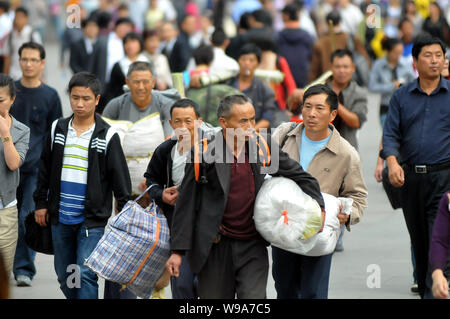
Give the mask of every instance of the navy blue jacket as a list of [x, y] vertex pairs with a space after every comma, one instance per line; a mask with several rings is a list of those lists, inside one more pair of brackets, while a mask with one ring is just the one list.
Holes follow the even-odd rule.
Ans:
[[16, 98], [10, 112], [13, 117], [30, 128], [30, 133], [29, 148], [24, 162], [20, 169], [22, 173], [32, 173], [36, 172], [39, 165], [40, 156], [44, 146], [45, 137], [55, 119], [62, 117], [62, 110], [60, 98], [56, 90], [43, 83], [39, 87], [33, 88], [24, 87], [19, 81], [14, 82], [17, 90]]
[[311, 60], [314, 42], [310, 35], [306, 31], [299, 29], [288, 28], [279, 32], [277, 41], [279, 54], [285, 57], [289, 65], [296, 84], [298, 88], [302, 88], [307, 85], [308, 80], [309, 68]]

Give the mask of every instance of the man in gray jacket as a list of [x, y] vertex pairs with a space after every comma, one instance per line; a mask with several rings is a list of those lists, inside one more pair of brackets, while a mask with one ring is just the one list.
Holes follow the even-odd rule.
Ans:
[[331, 56], [331, 64], [332, 78], [328, 85], [338, 96], [339, 103], [337, 115], [333, 123], [336, 128], [342, 137], [346, 139], [350, 144], [358, 150], [357, 134], [357, 130], [361, 128], [363, 124], [367, 119], [367, 90], [359, 86], [351, 79], [356, 69], [353, 59], [353, 53], [346, 49], [340, 49], [333, 52]]

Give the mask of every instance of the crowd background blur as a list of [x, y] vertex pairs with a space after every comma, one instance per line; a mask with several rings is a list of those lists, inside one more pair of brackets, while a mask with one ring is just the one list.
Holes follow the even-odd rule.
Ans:
[[[21, 77], [16, 49], [29, 40], [42, 43], [59, 43], [60, 59], [46, 62], [56, 64], [66, 80], [73, 73], [88, 71], [95, 73], [102, 83], [102, 99], [97, 111], [101, 113], [109, 100], [126, 92], [125, 78], [128, 66], [134, 61], [150, 61], [156, 90], [164, 90], [174, 87], [171, 73], [182, 73], [187, 92], [195, 100], [203, 101], [216, 100], [230, 92], [238, 91], [254, 91], [255, 84], [273, 91], [274, 114], [267, 118], [272, 129], [284, 121], [301, 121], [300, 106], [303, 89], [310, 83], [317, 80], [332, 86], [332, 65], [331, 54], [338, 49], [351, 51], [355, 68], [353, 78], [360, 87], [381, 95], [380, 110], [380, 123], [384, 122], [390, 98], [397, 88], [417, 77], [417, 71], [413, 69], [412, 46], [415, 38], [424, 31], [440, 39], [447, 45], [447, 55], [450, 47], [450, 0], [195, 0], [0, 0], [0, 72], [9, 74], [16, 79]], [[235, 81], [239, 87], [232, 87], [233, 79], [248, 76], [242, 63], [238, 63], [242, 48], [251, 43], [261, 50], [256, 70], [251, 72], [251, 84], [244, 88], [241, 81]], [[202, 115], [213, 125], [217, 123], [214, 110], [210, 110], [208, 105], [201, 105]], [[443, 77], [449, 77], [448, 62]], [[41, 76], [45, 82], [45, 73]], [[204, 86], [207, 90], [199, 91]]]
[[[261, 67], [280, 71], [284, 76], [282, 81], [274, 82], [272, 78], [266, 82], [274, 90], [278, 109], [285, 111], [286, 96], [293, 92], [292, 77], [297, 88], [302, 88], [325, 72], [330, 67], [329, 56], [334, 49], [348, 48], [366, 58], [366, 62], [355, 57], [356, 72], [369, 70], [361, 65], [366, 63], [371, 67], [377, 59], [385, 58], [388, 50], [383, 45], [387, 39], [401, 39], [403, 46], [402, 59], [411, 67], [411, 48], [414, 37], [424, 31], [438, 37], [450, 47], [450, 1], [445, 0], [235, 0], [77, 0], [1, 0], [0, 5], [0, 48], [3, 62], [12, 53], [7, 50], [17, 41], [17, 34], [24, 36], [15, 13], [17, 8], [22, 7], [27, 10], [29, 28], [38, 42], [59, 41], [61, 51], [59, 65], [67, 74], [84, 70], [99, 72], [89, 61], [105, 43], [101, 39], [109, 38], [108, 49], [118, 48], [101, 57], [108, 60], [106, 68], [99, 76], [103, 79], [104, 91], [113, 96], [122, 92], [110, 93], [112, 87], [120, 87], [121, 79], [116, 83], [110, 83], [111, 72], [116, 63], [143, 57], [153, 62], [157, 76], [156, 89], [166, 89], [172, 86], [170, 72], [191, 72], [196, 66], [192, 53], [201, 46], [212, 46], [220, 49], [229, 57], [236, 60], [243, 45], [252, 41], [265, 52]], [[130, 59], [122, 41], [130, 30], [125, 28], [117, 33], [116, 23], [128, 18], [133, 22], [132, 31], [142, 39], [139, 53]], [[223, 33], [225, 45], [219, 45], [212, 42], [212, 34], [218, 30]], [[368, 80], [357, 82], [362, 86], [368, 86]], [[221, 53], [218, 49], [214, 49], [215, 56]], [[82, 65], [74, 62], [78, 58]], [[2, 71], [11, 71], [2, 67]]]

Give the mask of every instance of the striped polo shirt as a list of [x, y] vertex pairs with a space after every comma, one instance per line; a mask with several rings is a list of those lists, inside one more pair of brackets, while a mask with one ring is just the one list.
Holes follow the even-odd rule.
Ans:
[[[70, 120], [68, 127], [68, 132], [65, 141], [64, 155], [61, 176], [61, 184], [59, 218], [59, 223], [70, 225], [79, 224], [84, 222], [84, 210], [88, 170], [88, 159], [89, 145], [95, 126], [95, 124], [87, 131], [78, 136], [75, 130], [72, 126], [72, 120]], [[61, 137], [55, 136], [55, 142]]]

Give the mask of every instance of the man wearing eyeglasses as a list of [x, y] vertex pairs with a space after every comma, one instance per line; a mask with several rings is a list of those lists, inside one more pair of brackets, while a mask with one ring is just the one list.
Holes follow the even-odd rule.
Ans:
[[28, 248], [24, 240], [25, 227], [24, 221], [28, 213], [34, 209], [33, 193], [36, 186], [40, 156], [43, 148], [44, 139], [51, 126], [52, 122], [62, 116], [61, 102], [56, 90], [41, 82], [41, 77], [45, 64], [45, 51], [43, 46], [34, 42], [26, 42], [18, 49], [19, 62], [22, 73], [22, 78], [14, 83], [17, 89], [16, 99], [10, 111], [15, 118], [30, 128], [30, 147], [24, 162], [20, 169], [20, 182], [17, 192], [17, 205], [19, 213], [19, 237], [15, 255], [13, 272], [18, 286], [30, 286], [36, 271], [34, 264], [35, 252]]

